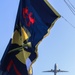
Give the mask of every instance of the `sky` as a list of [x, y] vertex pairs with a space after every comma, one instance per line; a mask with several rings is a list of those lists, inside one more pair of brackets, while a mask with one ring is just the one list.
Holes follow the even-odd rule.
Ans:
[[[43, 73], [42, 71], [53, 69], [54, 69], [54, 65], [55, 63], [58, 64], [58, 69], [70, 71], [66, 73], [57, 73], [57, 75], [75, 75], [75, 28], [74, 28], [67, 22], [66, 22], [62, 17], [58, 19], [55, 23], [53, 27], [50, 31], [50, 33], [47, 37], [43, 39], [41, 43], [39, 44], [38, 51], [38, 57], [37, 61], [33, 64], [33, 75], [55, 75], [52, 73]], [[13, 30], [15, 22], [17, 12], [19, 1], [20, 0], [0, 0], [0, 59], [1, 59], [6, 47], [8, 43], [10, 38], [11, 38], [13, 34]], [[48, 0], [50, 3], [61, 16], [65, 17], [65, 19], [71, 23], [71, 24], [75, 26], [75, 15], [73, 14], [72, 13], [67, 6], [64, 1], [64, 0]], [[74, 5], [75, 5], [75, 1], [74, 0], [70, 0], [70, 2]], [[66, 0], [67, 1], [69, 0]]]

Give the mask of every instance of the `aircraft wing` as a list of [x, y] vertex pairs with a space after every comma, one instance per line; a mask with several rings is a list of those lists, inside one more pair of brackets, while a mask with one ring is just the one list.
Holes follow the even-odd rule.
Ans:
[[69, 71], [60, 70], [59, 68], [58, 72], [67, 72]]
[[45, 72], [54, 72], [54, 70], [49, 70], [47, 71], [42, 71]]

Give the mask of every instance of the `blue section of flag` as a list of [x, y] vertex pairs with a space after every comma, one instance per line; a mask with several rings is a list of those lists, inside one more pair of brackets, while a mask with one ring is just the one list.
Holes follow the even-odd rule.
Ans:
[[[31, 35], [31, 38], [30, 36], [29, 40], [32, 44], [33, 47], [35, 47], [39, 41], [43, 39], [44, 35], [45, 35], [49, 32], [47, 31], [51, 26], [51, 25], [55, 19], [59, 18], [58, 17], [47, 5], [44, 1], [45, 0], [21, 0], [21, 6], [19, 12], [20, 10], [20, 20], [23, 26], [25, 26], [29, 31]], [[35, 20], [34, 24], [32, 24], [29, 26], [26, 25], [26, 22], [23, 16], [23, 8], [26, 8], [27, 7], [29, 12], [33, 14], [32, 15], [35, 19]]]

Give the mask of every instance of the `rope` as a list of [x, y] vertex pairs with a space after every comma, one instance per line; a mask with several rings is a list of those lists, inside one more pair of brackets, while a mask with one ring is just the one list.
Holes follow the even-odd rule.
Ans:
[[24, 44], [20, 47], [10, 50], [8, 53], [9, 53], [19, 50], [17, 51], [21, 51], [24, 47], [31, 47], [31, 42], [26, 43], [28, 44]]
[[67, 19], [64, 18], [66, 17], [61, 16], [71, 27], [75, 28], [75, 26], [70, 23]]
[[65, 0], [64, 1], [72, 13], [75, 15], [75, 8], [72, 3], [68, 0], [68, 2]]

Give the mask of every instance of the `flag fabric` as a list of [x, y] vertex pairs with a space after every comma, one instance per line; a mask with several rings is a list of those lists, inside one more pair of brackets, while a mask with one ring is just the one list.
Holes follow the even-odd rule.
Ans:
[[1, 61], [1, 68], [3, 71], [9, 73], [7, 74], [6, 75], [10, 74], [8, 75], [32, 75], [32, 68], [31, 68], [33, 63], [34, 63], [38, 56], [38, 46], [41, 40], [48, 34], [50, 29], [51, 29], [55, 22], [60, 16], [53, 7], [49, 4], [47, 0], [20, 0], [19, 8], [18, 11], [16, 20], [14, 29], [14, 33], [12, 38], [9, 43], [6, 49], [3, 57]]

